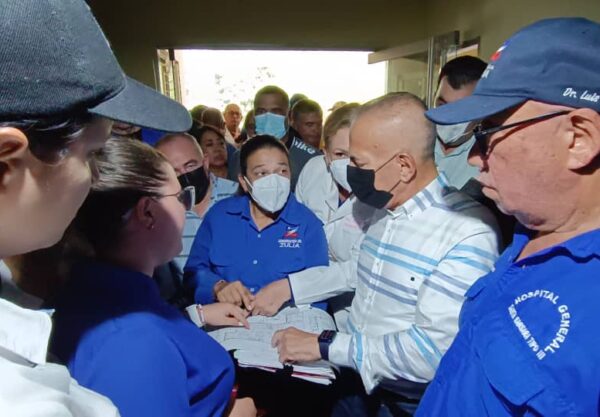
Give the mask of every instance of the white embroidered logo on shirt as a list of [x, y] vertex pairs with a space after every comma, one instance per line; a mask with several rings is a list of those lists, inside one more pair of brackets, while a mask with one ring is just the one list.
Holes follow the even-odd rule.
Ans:
[[[544, 359], [548, 353], [554, 353], [559, 349], [566, 339], [570, 328], [570, 322], [571, 316], [567, 304], [558, 304], [559, 296], [552, 292], [547, 290], [537, 289], [537, 290], [524, 293], [515, 298], [514, 302], [508, 308], [509, 315], [525, 341], [535, 355], [540, 360]], [[542, 348], [518, 314], [517, 309], [518, 305], [532, 299], [543, 299], [555, 305], [560, 316], [560, 322], [557, 330], [553, 338], [549, 344]]]

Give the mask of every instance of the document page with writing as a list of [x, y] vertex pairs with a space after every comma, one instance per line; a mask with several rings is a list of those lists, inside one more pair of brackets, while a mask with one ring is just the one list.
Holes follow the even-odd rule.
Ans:
[[[336, 330], [334, 321], [325, 311], [310, 307], [286, 307], [273, 317], [255, 316], [249, 317], [250, 329], [238, 327], [219, 328], [208, 333], [227, 350], [235, 350], [234, 355], [241, 367], [254, 367], [270, 371], [281, 369], [285, 366], [279, 362], [277, 350], [271, 346], [272, 337], [276, 331], [292, 327], [311, 333], [320, 333], [324, 330]], [[313, 363], [293, 364], [292, 376], [318, 383], [328, 384], [336, 377], [330, 365], [325, 360]]]

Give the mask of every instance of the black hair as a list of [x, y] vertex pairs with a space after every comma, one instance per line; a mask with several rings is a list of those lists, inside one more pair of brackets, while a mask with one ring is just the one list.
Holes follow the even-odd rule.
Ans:
[[296, 103], [293, 107], [291, 111], [292, 119], [296, 120], [299, 114], [316, 113], [320, 114], [322, 116], [323, 112], [319, 104], [315, 101], [308, 99], [302, 99]]
[[0, 122], [0, 127], [12, 127], [21, 130], [27, 137], [29, 144], [29, 149], [36, 158], [45, 163], [52, 164], [59, 163], [68, 153], [68, 147], [79, 138], [84, 128], [93, 121], [97, 117], [87, 113], [83, 113], [70, 117], [33, 120], [7, 121]]
[[438, 80], [438, 85], [444, 76], [453, 89], [460, 89], [465, 85], [479, 80], [484, 71], [487, 66], [486, 62], [476, 57], [470, 56], [463, 56], [454, 59], [446, 63], [441, 69]]
[[289, 96], [284, 90], [277, 86], [271, 85], [261, 88], [256, 94], [254, 100], [254, 108], [256, 108], [259, 98], [264, 95], [271, 94], [276, 94], [281, 96], [284, 100], [288, 108], [290, 103]]
[[250, 156], [261, 149], [273, 148], [277, 149], [284, 153], [289, 163], [289, 157], [288, 150], [282, 142], [269, 135], [258, 135], [246, 141], [242, 146], [240, 150], [240, 171], [243, 176], [246, 176], [247, 170], [247, 162]]

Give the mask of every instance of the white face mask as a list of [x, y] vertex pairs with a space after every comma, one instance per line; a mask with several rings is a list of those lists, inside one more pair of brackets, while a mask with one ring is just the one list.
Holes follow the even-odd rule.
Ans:
[[278, 174], [271, 174], [255, 180], [253, 184], [245, 177], [245, 179], [250, 189], [250, 194], [253, 200], [263, 209], [270, 213], [274, 213], [282, 209], [288, 198], [290, 191], [290, 181], [289, 179]]
[[457, 146], [468, 141], [472, 135], [471, 131], [466, 132], [468, 125], [469, 127], [470, 122], [461, 123], [452, 125], [437, 125], [436, 128], [438, 137], [445, 145], [450, 146]]
[[332, 175], [337, 184], [344, 188], [347, 192], [352, 192], [352, 191], [347, 179], [347, 168], [349, 164], [350, 160], [348, 157], [343, 159], [333, 160], [330, 164], [329, 168]]

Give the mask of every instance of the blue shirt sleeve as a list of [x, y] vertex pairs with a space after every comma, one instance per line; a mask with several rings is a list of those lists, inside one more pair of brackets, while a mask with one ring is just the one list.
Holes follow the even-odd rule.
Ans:
[[94, 351], [93, 360], [85, 364], [90, 380], [87, 387], [109, 397], [119, 409], [122, 417], [148, 417], [191, 416], [186, 380], [186, 367], [180, 353], [172, 342], [161, 333], [137, 329], [119, 330], [106, 339], [103, 344]]
[[216, 206], [208, 212], [195, 238], [186, 264], [184, 268], [184, 286], [194, 291], [194, 299], [196, 303], [207, 304], [214, 302], [213, 287], [221, 278], [211, 270], [209, 255], [212, 239], [214, 223], [214, 209], [220, 206]]

